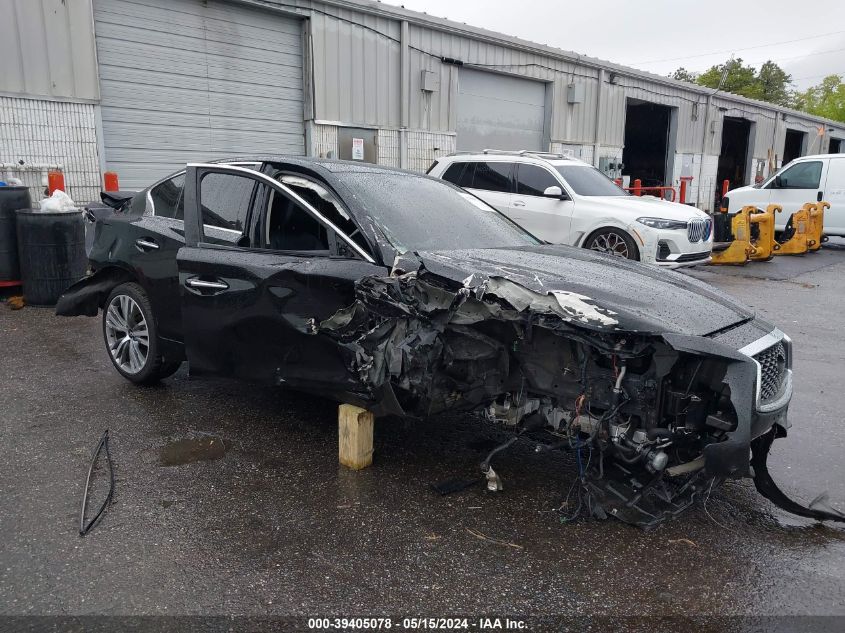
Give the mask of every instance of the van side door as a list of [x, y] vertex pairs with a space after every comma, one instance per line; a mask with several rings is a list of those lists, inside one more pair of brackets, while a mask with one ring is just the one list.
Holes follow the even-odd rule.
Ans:
[[830, 157], [823, 198], [832, 206], [824, 212], [824, 233], [845, 236], [845, 156]]
[[776, 228], [781, 231], [785, 226], [791, 214], [798, 210], [806, 203], [814, 203], [821, 200], [824, 193], [822, 188], [825, 181], [827, 162], [819, 159], [798, 162], [788, 167], [781, 173], [776, 176], [768, 186], [771, 190], [770, 204], [780, 204], [783, 208], [782, 213], [776, 216]]

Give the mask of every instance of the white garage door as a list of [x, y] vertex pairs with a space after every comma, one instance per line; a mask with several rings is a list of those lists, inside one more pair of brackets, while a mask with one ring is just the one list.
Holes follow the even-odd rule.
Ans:
[[301, 33], [298, 19], [215, 0], [94, 0], [94, 12], [101, 95], [105, 157], [108, 169], [118, 172], [122, 189], [140, 188], [190, 162], [258, 153], [304, 154], [304, 140]]
[[548, 150], [544, 145], [545, 103], [545, 84], [538, 81], [461, 68], [458, 84], [457, 121], [457, 146], [459, 150], [471, 151], [488, 148], [504, 150]]

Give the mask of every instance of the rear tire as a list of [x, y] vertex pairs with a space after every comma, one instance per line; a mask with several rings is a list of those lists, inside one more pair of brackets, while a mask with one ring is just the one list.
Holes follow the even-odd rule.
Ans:
[[641, 260], [640, 259], [639, 251], [633, 239], [625, 232], [619, 229], [613, 228], [605, 228], [597, 231], [590, 235], [584, 242], [583, 247], [589, 249], [637, 261]]
[[112, 290], [104, 304], [102, 325], [105, 345], [115, 369], [126, 379], [136, 384], [143, 385], [153, 384], [175, 373], [181, 365], [181, 361], [165, 361], [159, 351], [160, 347], [154, 315], [149, 299], [140, 284], [130, 282], [122, 284]]

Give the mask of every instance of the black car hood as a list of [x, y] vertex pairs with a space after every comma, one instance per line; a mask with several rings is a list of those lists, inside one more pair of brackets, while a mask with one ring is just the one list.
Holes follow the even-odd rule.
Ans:
[[[571, 297], [587, 310], [587, 319], [581, 319], [586, 327], [654, 334], [672, 333], [699, 336], [711, 334], [753, 318], [753, 312], [705, 283], [675, 272], [583, 249], [550, 245], [546, 246], [418, 252], [417, 256], [429, 272], [471, 288], [483, 283], [485, 279], [505, 279], [538, 294]], [[599, 319], [590, 317], [590, 311]]]

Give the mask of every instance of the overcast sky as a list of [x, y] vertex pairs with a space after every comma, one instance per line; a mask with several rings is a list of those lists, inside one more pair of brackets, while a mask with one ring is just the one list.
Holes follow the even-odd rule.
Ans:
[[793, 76], [795, 88], [804, 88], [819, 82], [828, 74], [845, 74], [845, 0], [696, 0], [648, 0], [639, 2], [615, 0], [382, 0], [396, 5], [553, 46], [662, 74], [668, 74], [679, 66], [699, 71], [726, 60], [731, 54], [757, 66], [770, 58]]

